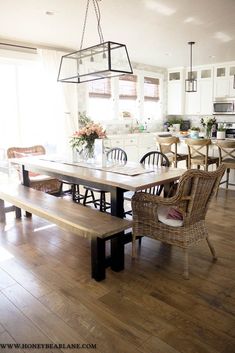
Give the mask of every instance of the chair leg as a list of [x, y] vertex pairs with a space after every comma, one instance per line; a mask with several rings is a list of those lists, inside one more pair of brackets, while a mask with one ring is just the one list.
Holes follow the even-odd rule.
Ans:
[[136, 247], [136, 237], [133, 237], [132, 242], [132, 258], [135, 259], [136, 257], [136, 252], [137, 254]]
[[229, 178], [230, 168], [227, 168], [227, 172], [226, 181], [226, 189], [228, 189], [229, 183]]
[[188, 253], [188, 249], [186, 248], [187, 249], [183, 249], [184, 253], [184, 270], [183, 275], [184, 279], [189, 279], [189, 266]]
[[213, 260], [216, 261], [217, 259], [217, 258], [214, 247], [210, 241], [208, 237], [206, 239], [208, 245], [213, 257]]

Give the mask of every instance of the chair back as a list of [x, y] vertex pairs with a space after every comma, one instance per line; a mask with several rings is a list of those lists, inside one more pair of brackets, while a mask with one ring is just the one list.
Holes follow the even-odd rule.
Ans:
[[192, 169], [185, 172], [180, 178], [176, 194], [172, 199], [184, 216], [184, 225], [187, 225], [195, 223], [199, 221], [204, 221], [209, 204], [212, 198], [216, 193], [219, 186], [220, 181], [225, 171], [225, 167], [223, 164], [218, 167], [216, 171], [211, 172], [199, 170]]
[[33, 155], [41, 155], [46, 153], [45, 148], [41, 145], [34, 145], [36, 146], [26, 147], [11, 147], [7, 149], [7, 157], [10, 158], [17, 158], [32, 154]]
[[[180, 141], [178, 137], [173, 136], [169, 137], [159, 137], [158, 135], [157, 140], [161, 153], [165, 154], [168, 157], [172, 157], [175, 165], [177, 168], [177, 145]], [[173, 151], [172, 149], [173, 147]]]
[[208, 165], [208, 161], [209, 145], [211, 145], [211, 139], [190, 139], [190, 138], [185, 140], [186, 145], [187, 143], [188, 149], [188, 159], [189, 157], [188, 163], [190, 169], [193, 161], [195, 161], [194, 165], [195, 164], [204, 164], [207, 170]]
[[229, 163], [234, 163], [235, 165], [235, 141], [221, 141], [217, 140], [216, 145], [218, 146], [219, 150], [219, 159], [220, 165], [222, 162]]
[[[152, 166], [150, 165], [159, 166], [169, 167], [170, 165], [170, 163], [167, 157], [167, 156], [160, 152], [156, 151], [152, 151], [147, 153], [140, 159], [140, 163], [142, 164]], [[150, 193], [156, 195], [160, 195], [163, 189], [163, 185], [159, 185], [144, 190], [145, 192]]]
[[115, 148], [110, 149], [107, 153], [107, 160], [112, 161], [119, 161], [126, 162], [127, 160], [127, 155], [125, 151], [122, 149], [117, 147]]

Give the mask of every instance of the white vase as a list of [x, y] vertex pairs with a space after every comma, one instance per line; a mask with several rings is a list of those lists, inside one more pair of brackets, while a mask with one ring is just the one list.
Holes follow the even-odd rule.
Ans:
[[225, 137], [225, 131], [217, 131], [216, 138], [219, 139], [225, 139], [226, 135]]
[[173, 125], [175, 132], [179, 132], [180, 130], [180, 124], [173, 124]]

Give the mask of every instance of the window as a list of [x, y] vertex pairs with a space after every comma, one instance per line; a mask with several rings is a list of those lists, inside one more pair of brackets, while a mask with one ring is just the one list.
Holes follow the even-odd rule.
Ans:
[[16, 54], [9, 53], [9, 57], [4, 57], [0, 56], [0, 98], [1, 102], [0, 107], [0, 148], [6, 149], [11, 146], [29, 146], [37, 144], [43, 144], [48, 152], [55, 152], [59, 127], [55, 117], [52, 113], [50, 98], [50, 93], [47, 89], [45, 82], [44, 70], [42, 65], [38, 58], [37, 54], [21, 54], [19, 59]]
[[137, 76], [135, 75], [127, 75], [123, 76], [119, 76], [119, 113], [121, 117], [126, 118], [138, 118], [137, 96]]
[[159, 101], [159, 79], [150, 77], [144, 77], [144, 100], [147, 101]]
[[135, 75], [127, 75], [123, 76], [120, 76], [119, 79], [119, 98], [122, 99], [127, 99], [136, 100], [137, 98], [137, 76]]
[[152, 124], [153, 126], [153, 121], [155, 121], [161, 117], [160, 92], [159, 94], [160, 80], [157, 78], [151, 77], [147, 76], [149, 77], [144, 77], [144, 115], [145, 121], [148, 121], [148, 124]]
[[113, 111], [112, 103], [111, 96], [112, 98], [111, 87], [111, 80], [108, 78], [104, 79], [102, 79], [89, 82], [88, 87], [89, 100], [88, 107], [88, 112], [91, 118], [95, 121], [99, 121], [108, 120], [112, 119]]

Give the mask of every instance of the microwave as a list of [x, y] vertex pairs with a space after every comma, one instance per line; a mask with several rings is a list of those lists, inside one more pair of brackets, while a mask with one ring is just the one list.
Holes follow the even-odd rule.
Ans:
[[235, 116], [235, 99], [233, 100], [220, 100], [213, 102], [213, 114], [225, 115], [230, 114], [234, 114]]

